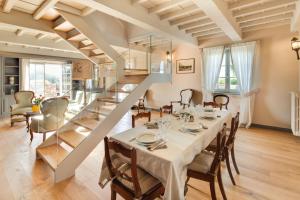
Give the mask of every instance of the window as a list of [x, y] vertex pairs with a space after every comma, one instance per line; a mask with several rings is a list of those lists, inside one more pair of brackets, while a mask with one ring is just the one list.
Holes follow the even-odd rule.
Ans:
[[70, 90], [72, 86], [71, 75], [71, 64], [61, 63], [49, 63], [35, 62], [31, 62], [29, 66], [29, 89], [34, 91], [36, 95], [41, 95], [47, 97], [61, 96]]
[[237, 93], [239, 92], [239, 88], [236, 75], [234, 70], [233, 69], [233, 65], [229, 48], [225, 48], [222, 62], [216, 90], [217, 92], [232, 93]]

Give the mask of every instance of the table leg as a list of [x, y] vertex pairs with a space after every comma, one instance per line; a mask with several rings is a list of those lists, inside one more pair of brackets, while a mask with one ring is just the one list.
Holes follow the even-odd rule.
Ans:
[[31, 129], [29, 130], [30, 136], [30, 140], [32, 143], [33, 137], [33, 133]]

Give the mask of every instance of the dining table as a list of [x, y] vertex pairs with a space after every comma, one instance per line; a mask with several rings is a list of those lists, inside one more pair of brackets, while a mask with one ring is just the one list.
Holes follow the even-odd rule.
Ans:
[[[200, 114], [194, 117], [193, 124], [200, 124], [202, 128], [197, 132], [182, 131], [182, 126], [188, 126], [189, 123], [184, 122], [180, 119], [171, 115], [167, 116], [170, 122], [170, 126], [157, 129], [149, 129], [145, 126], [136, 127], [117, 134], [112, 135], [111, 138], [136, 149], [137, 155], [137, 165], [159, 180], [164, 185], [165, 189], [163, 198], [167, 200], [185, 200], [184, 193], [185, 183], [187, 179], [187, 167], [192, 162], [196, 155], [205, 149], [216, 137], [218, 133], [222, 128], [224, 123], [230, 122], [232, 115], [228, 110], [216, 110], [216, 117], [208, 118], [200, 117]], [[147, 147], [141, 144], [134, 139], [146, 133], [160, 134], [162, 138], [166, 141], [166, 148], [160, 148], [156, 150], [149, 151]], [[100, 174], [99, 185], [104, 187], [109, 180], [109, 175], [104, 158], [102, 165], [102, 169]]]

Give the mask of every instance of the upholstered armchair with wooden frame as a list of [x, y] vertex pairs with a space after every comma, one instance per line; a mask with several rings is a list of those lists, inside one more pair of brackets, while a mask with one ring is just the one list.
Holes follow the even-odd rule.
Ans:
[[225, 107], [227, 111], [228, 109], [229, 99], [230, 99], [228, 95], [222, 94], [216, 94], [218, 95], [214, 95], [213, 100], [213, 101], [221, 106], [221, 110], [224, 106]]
[[[226, 134], [227, 139], [225, 147], [225, 149], [222, 160], [224, 161], [225, 159], [226, 163], [227, 169], [231, 180], [234, 186], [235, 185], [236, 185], [231, 169], [230, 162], [229, 158], [231, 153], [232, 162], [237, 173], [238, 174], [240, 174], [236, 161], [235, 156], [234, 146], [236, 133], [238, 129], [239, 125], [239, 112], [238, 112], [235, 117], [232, 118], [231, 122], [231, 126], [229, 134]], [[216, 139], [211, 142], [211, 143], [206, 149], [206, 150], [215, 152], [217, 148], [217, 143]]]
[[151, 200], [155, 199], [161, 196], [164, 192], [164, 188], [160, 181], [151, 175], [141, 168], [137, 166], [137, 156], [135, 148], [128, 148], [116, 141], [110, 140], [106, 137], [104, 138], [105, 150], [105, 157], [111, 179], [112, 179], [111, 186], [111, 200], [116, 200], [116, 195], [117, 193], [127, 200], [139, 199], [144, 200], [144, 199]]
[[38, 133], [42, 133], [43, 135], [43, 141], [45, 141], [46, 137], [46, 133], [49, 132], [55, 131], [64, 124], [65, 111], [66, 112], [67, 111], [68, 103], [68, 98], [66, 97], [57, 97], [53, 98], [50, 98], [43, 101], [42, 100], [41, 107], [41, 116], [37, 116], [32, 118], [31, 120], [30, 129], [30, 134], [31, 136], [30, 140], [32, 141], [33, 137], [33, 132]]
[[24, 114], [27, 112], [31, 112], [32, 110], [32, 100], [34, 96], [34, 92], [32, 91], [19, 91], [14, 94], [15, 100], [16, 102], [17, 103], [10, 106], [11, 126], [13, 126], [15, 122], [18, 122], [25, 121]]
[[151, 112], [149, 111], [147, 112], [139, 112], [135, 115], [132, 115], [132, 128], [135, 128], [136, 122], [136, 120], [143, 118], [147, 118], [149, 123], [151, 120]]
[[171, 107], [172, 105], [174, 109], [174, 104], [181, 104], [179, 105], [183, 107], [183, 109], [190, 106], [190, 105], [192, 98], [193, 94], [193, 90], [191, 89], [184, 89], [180, 91], [180, 100], [178, 101], [171, 101]]
[[[226, 137], [226, 124], [224, 124], [222, 129], [217, 135], [217, 147], [215, 153], [210, 152], [206, 151], [203, 151], [195, 157], [192, 163], [188, 165], [187, 175], [188, 177], [186, 183], [187, 184], [190, 177], [200, 180], [204, 181], [209, 182], [210, 186], [211, 196], [212, 200], [216, 200], [215, 181], [216, 177], [217, 178], [219, 186], [223, 199], [225, 200], [227, 199], [225, 191], [223, 186], [221, 172], [221, 163], [225, 149]], [[185, 191], [186, 194], [188, 187], [186, 186]]]

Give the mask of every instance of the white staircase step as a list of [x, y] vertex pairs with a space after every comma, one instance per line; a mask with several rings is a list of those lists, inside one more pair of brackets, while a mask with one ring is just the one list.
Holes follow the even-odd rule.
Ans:
[[71, 24], [62, 17], [61, 16], [57, 18], [53, 23], [53, 28], [56, 30], [62, 31], [64, 32], [69, 31], [73, 28], [74, 28]]
[[86, 45], [85, 45], [81, 43], [80, 44], [79, 49], [84, 50], [93, 50], [97, 48], [96, 45], [92, 44], [94, 43]]
[[130, 84], [132, 83], [124, 84], [121, 83], [117, 84], [113, 86], [108, 90], [111, 92], [117, 92], [130, 93], [136, 88], [138, 84]]
[[108, 97], [101, 97], [103, 98], [98, 98], [97, 101], [104, 102], [106, 102], [118, 104], [122, 102], [124, 100], [120, 98]]
[[84, 40], [86, 37], [81, 33], [77, 30], [75, 29], [73, 29], [67, 32], [67, 40], [80, 41]]
[[48, 163], [50, 167], [54, 170], [57, 168], [58, 164], [66, 158], [69, 153], [69, 152], [62, 147], [58, 144], [54, 144], [44, 147], [38, 148], [37, 151], [38, 155], [47, 163]]
[[77, 118], [79, 119], [72, 120], [72, 124], [73, 123], [86, 128], [90, 130], [94, 130], [100, 122], [100, 116], [99, 119], [93, 118], [81, 117], [83, 118]]
[[59, 133], [57, 133], [58, 137], [67, 144], [72, 147], [75, 148], [85, 139], [86, 135], [80, 133], [75, 130], [69, 130]]

